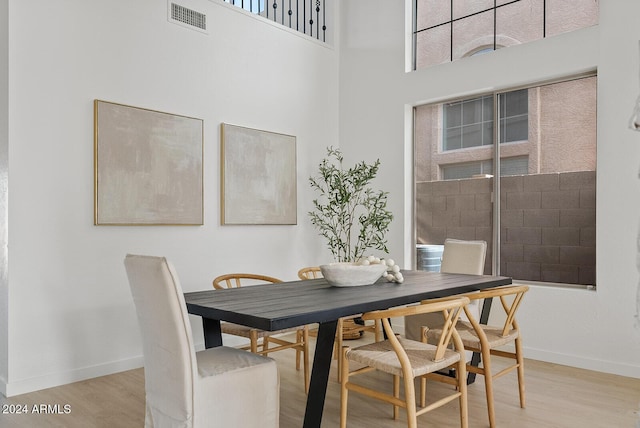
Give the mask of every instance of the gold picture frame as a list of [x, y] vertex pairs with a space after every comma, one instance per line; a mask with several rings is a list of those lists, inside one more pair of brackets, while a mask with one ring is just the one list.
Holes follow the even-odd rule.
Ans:
[[99, 100], [94, 100], [94, 225], [202, 225], [204, 217], [203, 202], [203, 120], [189, 117]]
[[296, 154], [296, 137], [288, 135], [221, 123], [221, 223], [225, 225], [297, 225], [297, 187]]

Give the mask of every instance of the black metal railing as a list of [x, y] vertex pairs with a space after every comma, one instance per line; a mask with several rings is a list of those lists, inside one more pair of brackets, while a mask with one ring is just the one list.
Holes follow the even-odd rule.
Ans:
[[258, 15], [322, 41], [326, 43], [326, 0], [222, 0], [224, 1]]

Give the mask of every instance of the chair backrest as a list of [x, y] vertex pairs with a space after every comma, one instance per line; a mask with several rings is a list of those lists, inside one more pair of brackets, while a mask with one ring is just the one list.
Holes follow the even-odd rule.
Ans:
[[299, 270], [298, 273], [298, 277], [303, 280], [307, 279], [311, 279], [320, 278], [323, 276], [321, 271], [319, 267], [317, 266], [312, 266], [310, 267], [305, 267]]
[[229, 273], [231, 274], [226, 274], [216, 277], [213, 281], [213, 286], [215, 289], [238, 288], [249, 283], [252, 285], [268, 283], [279, 283], [283, 281], [277, 278], [264, 275], [247, 273]]
[[439, 339], [434, 356], [434, 361], [441, 360], [452, 338], [453, 338], [456, 349], [462, 351], [464, 347], [455, 329], [455, 326], [463, 309], [469, 302], [468, 297], [457, 297], [459, 298], [444, 299], [433, 302], [423, 300], [422, 304], [376, 311], [366, 313], [362, 315], [362, 320], [376, 320], [380, 319], [388, 339], [401, 362], [404, 368], [408, 363], [409, 359], [392, 329], [390, 319], [397, 317], [405, 317], [422, 314], [438, 312], [442, 313], [444, 320], [442, 328], [442, 333]]
[[480, 275], [484, 273], [484, 269], [487, 245], [486, 241], [468, 241], [452, 239], [446, 239], [444, 245], [441, 267], [441, 272], [449, 273], [468, 274], [473, 274]]
[[124, 262], [136, 310], [142, 337], [144, 360], [146, 404], [152, 415], [157, 412], [175, 420], [188, 420], [192, 418], [194, 408], [193, 381], [197, 368], [190, 324], [181, 286], [175, 271], [171, 264], [164, 257], [158, 257], [135, 255], [127, 255]]
[[[515, 316], [525, 293], [530, 289], [527, 285], [517, 285], [512, 285], [492, 288], [473, 293], [466, 294], [471, 301], [488, 298], [499, 297], [506, 316], [504, 324], [502, 326], [501, 336], [505, 336], [513, 329], [518, 329], [518, 325]], [[480, 327], [476, 319], [470, 315], [466, 307], [465, 312], [477, 331]]]

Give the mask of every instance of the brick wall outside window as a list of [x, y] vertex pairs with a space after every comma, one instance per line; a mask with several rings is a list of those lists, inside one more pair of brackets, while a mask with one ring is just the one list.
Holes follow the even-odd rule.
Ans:
[[[501, 257], [500, 274], [516, 279], [557, 283], [595, 285], [595, 237], [595, 171], [575, 172], [501, 177]], [[416, 227], [418, 244], [442, 244], [446, 238], [469, 239], [482, 239], [489, 243], [485, 273], [491, 273], [492, 224], [492, 178], [474, 178], [470, 179], [424, 182], [418, 182], [416, 186]]]

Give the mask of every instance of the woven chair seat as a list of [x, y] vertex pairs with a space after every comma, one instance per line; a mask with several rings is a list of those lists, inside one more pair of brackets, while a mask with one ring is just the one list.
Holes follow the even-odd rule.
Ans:
[[[398, 337], [399, 342], [404, 349], [409, 359], [412, 369], [413, 377], [421, 376], [427, 373], [431, 373], [448, 367], [460, 360], [460, 353], [452, 350], [446, 350], [443, 358], [438, 361], [433, 361], [437, 347], [429, 344], [406, 339], [402, 337]], [[387, 339], [383, 341], [373, 343], [354, 348], [349, 350], [347, 355], [350, 360], [363, 364], [394, 375], [402, 376], [402, 368], [398, 357], [391, 344]]]
[[[488, 326], [482, 325], [481, 326], [487, 336], [489, 348], [492, 349], [505, 345], [514, 341], [519, 336], [519, 332], [516, 330], [510, 330], [506, 336], [502, 336], [503, 327]], [[466, 348], [476, 349], [480, 349], [481, 345], [480, 340], [471, 322], [459, 320], [457, 324], [456, 328]], [[429, 339], [438, 339], [442, 333], [442, 329], [437, 328], [427, 330], [427, 335]]]
[[290, 328], [274, 331], [268, 331], [257, 329], [250, 327], [236, 324], [228, 322], [223, 322], [225, 323], [221, 323], [221, 329], [222, 333], [230, 334], [242, 337], [250, 338], [252, 330], [256, 332], [258, 338], [266, 337], [284, 333], [299, 331], [299, 327]]

